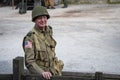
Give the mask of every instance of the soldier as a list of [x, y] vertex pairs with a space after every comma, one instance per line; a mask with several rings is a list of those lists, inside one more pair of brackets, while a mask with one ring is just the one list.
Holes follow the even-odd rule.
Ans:
[[61, 72], [63, 68], [63, 64], [64, 65], [62, 60], [58, 60], [57, 56], [56, 58], [55, 50], [56, 42], [53, 38], [52, 36], [53, 34], [52, 28], [51, 26], [47, 26], [47, 21], [50, 17], [49, 13], [48, 13], [46, 8], [42, 6], [37, 6], [39, 7], [35, 7], [32, 12], [32, 20], [35, 24], [35, 25], [32, 30], [28, 32], [28, 34], [24, 37], [23, 42], [23, 47], [25, 54], [25, 64], [27, 68], [30, 72], [30, 73], [34, 74], [38, 74], [42, 75], [45, 79], [51, 79], [49, 78], [53, 76], [51, 75], [61, 75]]
[[54, 0], [45, 0], [45, 4], [48, 9], [55, 9], [54, 4]]
[[67, 0], [63, 0], [63, 2], [64, 6], [61, 8], [67, 8], [68, 7]]

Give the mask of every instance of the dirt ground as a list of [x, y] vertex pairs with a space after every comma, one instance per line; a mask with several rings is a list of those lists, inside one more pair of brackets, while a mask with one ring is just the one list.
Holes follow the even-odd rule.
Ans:
[[[86, 4], [82, 5], [69, 5], [69, 7], [64, 9], [59, 6], [57, 6], [57, 8], [52, 10], [48, 9], [49, 14], [50, 13], [51, 17], [48, 21], [48, 25], [52, 25], [54, 33], [54, 38], [55, 38], [57, 42], [56, 53], [58, 57], [64, 61], [65, 65], [63, 70], [65, 71], [84, 72], [93, 72], [100, 71], [106, 73], [116, 74], [120, 74], [120, 15], [120, 5], [118, 4], [94, 4], [92, 5]], [[18, 10], [11, 9], [13, 8], [11, 7], [0, 7], [0, 59], [0, 73], [12, 73], [12, 59], [18, 56], [24, 56], [24, 53], [22, 47], [22, 42], [23, 38], [29, 30], [31, 30], [34, 25], [34, 24], [31, 20], [31, 11], [27, 11], [27, 13], [22, 15], [18, 13]]]

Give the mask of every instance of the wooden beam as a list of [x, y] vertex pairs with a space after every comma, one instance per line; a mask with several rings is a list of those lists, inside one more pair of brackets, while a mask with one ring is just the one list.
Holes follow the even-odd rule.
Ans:
[[24, 60], [23, 62], [24, 58], [22, 57], [18, 57], [14, 59], [13, 60], [13, 80], [22, 80], [22, 75], [24, 72]]
[[[93, 80], [90, 78], [83, 77], [69, 76], [54, 76], [50, 78], [52, 79], [50, 80]], [[24, 80], [34, 80], [32, 79], [37, 80], [45, 80], [41, 75], [33, 74], [29, 74], [25, 75], [24, 73], [23, 78], [24, 76]]]

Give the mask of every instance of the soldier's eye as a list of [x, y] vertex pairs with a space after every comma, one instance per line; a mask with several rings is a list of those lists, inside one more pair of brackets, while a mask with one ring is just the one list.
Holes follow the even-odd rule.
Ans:
[[47, 17], [48, 16], [44, 16], [42, 17], [46, 19]]

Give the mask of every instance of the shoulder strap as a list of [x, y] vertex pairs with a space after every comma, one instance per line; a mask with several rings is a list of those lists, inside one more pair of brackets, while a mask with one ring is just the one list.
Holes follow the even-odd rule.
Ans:
[[36, 31], [33, 27], [32, 32], [36, 33], [32, 36], [34, 36], [35, 45], [36, 49], [40, 51], [41, 48], [40, 47], [38, 39], [36, 34], [38, 33]]

